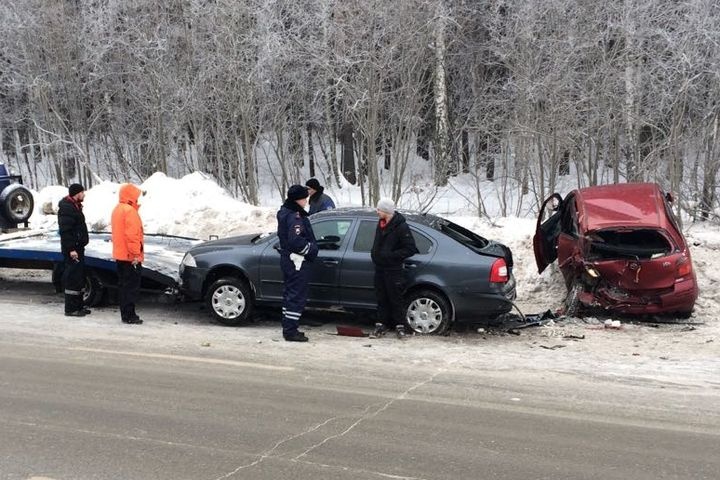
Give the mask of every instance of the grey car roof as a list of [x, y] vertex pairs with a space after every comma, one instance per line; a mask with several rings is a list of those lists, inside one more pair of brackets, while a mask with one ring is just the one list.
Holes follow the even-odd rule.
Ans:
[[[377, 214], [375, 209], [370, 207], [340, 207], [342, 208], [331, 209], [316, 213], [312, 215], [312, 219], [326, 218], [330, 218], [342, 216], [355, 216], [365, 218], [377, 218]], [[417, 223], [423, 224], [431, 227], [442, 220], [440, 217], [430, 214], [409, 210], [397, 209], [407, 220]]]

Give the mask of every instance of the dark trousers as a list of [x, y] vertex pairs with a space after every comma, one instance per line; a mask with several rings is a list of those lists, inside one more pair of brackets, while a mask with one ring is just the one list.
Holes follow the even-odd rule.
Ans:
[[65, 313], [71, 313], [83, 309], [83, 297], [85, 282], [84, 253], [78, 251], [78, 259], [74, 260], [66, 253], [63, 254], [64, 258], [64, 262], [62, 278], [62, 283], [64, 291], [65, 305]]
[[303, 262], [300, 270], [296, 270], [294, 264], [287, 255], [281, 255], [281, 268], [283, 273], [284, 281], [282, 321], [283, 335], [287, 337], [297, 334], [299, 325], [299, 321], [305, 308], [309, 291], [310, 265], [305, 261]]
[[380, 269], [376, 268], [374, 279], [375, 288], [378, 304], [378, 320], [387, 327], [391, 328], [399, 324], [404, 324], [405, 320], [404, 301], [404, 295], [406, 287], [405, 271], [401, 268], [395, 269]]
[[121, 261], [116, 261], [118, 278], [118, 295], [121, 317], [123, 321], [131, 320], [139, 318], [135, 311], [135, 304], [139, 294], [141, 282], [142, 265], [138, 264], [134, 266], [131, 262]]

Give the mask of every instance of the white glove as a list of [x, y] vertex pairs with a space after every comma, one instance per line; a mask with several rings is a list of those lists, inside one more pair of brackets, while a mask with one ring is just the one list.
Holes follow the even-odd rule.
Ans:
[[304, 260], [304, 256], [294, 253], [290, 253], [289, 257], [291, 261], [295, 264], [295, 267], [296, 271], [300, 271]]

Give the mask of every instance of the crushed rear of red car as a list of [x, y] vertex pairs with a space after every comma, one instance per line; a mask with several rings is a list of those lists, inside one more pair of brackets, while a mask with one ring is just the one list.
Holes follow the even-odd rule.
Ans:
[[671, 198], [655, 183], [629, 183], [583, 188], [572, 191], [563, 199], [557, 192], [545, 200], [540, 211], [533, 243], [539, 274], [556, 259], [569, 292], [565, 300], [566, 315], [578, 315], [588, 309], [600, 309], [623, 314], [669, 314], [684, 317], [690, 316], [698, 295], [697, 282], [688, 246], [671, 209]]

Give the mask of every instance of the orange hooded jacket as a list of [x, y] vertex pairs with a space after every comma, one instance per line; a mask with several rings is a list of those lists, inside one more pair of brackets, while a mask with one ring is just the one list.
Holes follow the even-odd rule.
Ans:
[[137, 186], [128, 183], [120, 185], [119, 196], [119, 203], [113, 210], [111, 219], [113, 252], [113, 259], [131, 262], [135, 260], [142, 263], [144, 259], [144, 234], [142, 222], [138, 212], [138, 199], [142, 192]]

